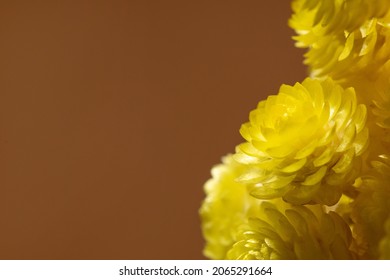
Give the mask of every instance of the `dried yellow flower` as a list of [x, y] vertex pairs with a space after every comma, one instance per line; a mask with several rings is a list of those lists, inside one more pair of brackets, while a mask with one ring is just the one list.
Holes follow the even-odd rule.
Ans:
[[359, 194], [352, 204], [352, 216], [354, 223], [354, 231], [356, 238], [362, 249], [361, 258], [370, 259], [378, 259], [381, 254], [379, 250], [379, 244], [383, 238], [388, 238], [385, 227], [386, 221], [390, 220], [390, 160], [388, 156], [382, 156], [379, 160], [372, 162], [372, 170], [366, 175], [362, 176], [361, 182], [357, 187]]
[[309, 49], [305, 56], [305, 62], [310, 68], [312, 76], [319, 77], [329, 76], [342, 82], [346, 79], [351, 79], [356, 75], [375, 76], [379, 69], [390, 57], [390, 47], [389, 43], [390, 29], [390, 1], [384, 0], [330, 0], [326, 1], [320, 0], [295, 0], [292, 6], [294, 12], [289, 22], [290, 26], [299, 34], [293, 38], [296, 40], [296, 46]]
[[366, 108], [363, 104], [358, 105], [353, 88], [344, 89], [329, 79], [322, 81], [307, 78], [302, 84], [297, 83], [293, 86], [282, 85], [277, 96], [272, 95], [259, 103], [257, 108], [250, 113], [250, 121], [242, 126], [240, 132], [247, 142], [237, 146], [235, 159], [245, 166], [239, 179], [243, 183], [248, 184], [252, 195], [261, 199], [270, 199], [280, 197], [293, 204], [317, 203], [332, 205], [338, 201], [342, 193], [352, 185], [358, 173], [362, 155], [368, 143], [368, 131], [365, 127], [366, 113]]
[[349, 249], [352, 242], [352, 236], [348, 225], [334, 212], [326, 213], [321, 206], [292, 206], [280, 201], [272, 201], [275, 203], [262, 202], [257, 217], [249, 219], [248, 223], [242, 226], [236, 242], [227, 255], [229, 259], [253, 259], [264, 260], [287, 259], [353, 259], [354, 255]]
[[239, 225], [246, 221], [248, 213], [250, 213], [252, 206], [258, 203], [255, 199], [248, 194], [246, 186], [240, 183], [236, 182], [236, 178], [240, 172], [241, 166], [233, 161], [231, 154], [223, 158], [223, 163], [212, 168], [212, 178], [207, 181], [204, 188], [207, 195], [201, 207], [200, 212], [202, 223], [202, 228], [203, 234], [206, 240], [206, 246], [203, 253], [208, 257], [214, 259], [224, 259], [226, 255], [227, 250], [232, 246], [237, 229]]

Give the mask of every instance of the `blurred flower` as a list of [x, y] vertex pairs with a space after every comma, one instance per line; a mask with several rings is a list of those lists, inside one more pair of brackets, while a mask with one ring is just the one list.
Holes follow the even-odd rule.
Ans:
[[[390, 129], [390, 87], [386, 87], [388, 88], [383, 88], [379, 93], [380, 95], [378, 99], [374, 101], [376, 107], [373, 111], [377, 118], [376, 124], [380, 127], [384, 129], [388, 132]], [[385, 141], [390, 142], [389, 134]]]
[[237, 146], [235, 159], [245, 166], [238, 181], [248, 184], [252, 195], [261, 199], [270, 199], [280, 197], [293, 204], [318, 203], [329, 205], [336, 204], [342, 193], [352, 185], [358, 173], [362, 155], [368, 143], [368, 131], [365, 127], [366, 113], [366, 108], [363, 104], [358, 105], [353, 88], [344, 89], [329, 79], [322, 81], [307, 78], [302, 84], [297, 83], [293, 86], [282, 85], [277, 96], [269, 96], [266, 100], [259, 103], [257, 108], [250, 113], [249, 122], [242, 126], [240, 132], [247, 142]]
[[[375, 91], [374, 101], [373, 102], [375, 106], [373, 110], [373, 114], [375, 115], [375, 121], [376, 125], [380, 128], [381, 136], [378, 135], [383, 142], [387, 144], [384, 145], [389, 149], [390, 139], [390, 62], [387, 62], [384, 66], [381, 72], [376, 80], [374, 85]], [[390, 152], [389, 150], [384, 152]]]
[[202, 221], [202, 226], [203, 234], [206, 240], [206, 246], [203, 253], [208, 257], [214, 259], [224, 259], [226, 255], [227, 250], [233, 245], [238, 226], [247, 220], [247, 215], [251, 210], [253, 205], [257, 204], [257, 201], [249, 195], [246, 186], [235, 181], [242, 167], [233, 161], [231, 154], [223, 158], [223, 163], [212, 168], [212, 178], [207, 181], [205, 185], [206, 198], [201, 206], [200, 213]]
[[[305, 56], [305, 62], [310, 68], [312, 76], [319, 77], [329, 76], [342, 82], [349, 79], [359, 79], [352, 77], [356, 75], [365, 76], [369, 75], [374, 76], [385, 62], [389, 60], [390, 56], [389, 38], [390, 34], [390, 0], [356, 0], [352, 1], [344, 0], [297, 0], [293, 2], [293, 14], [289, 22], [290, 26], [299, 34], [293, 38], [296, 40], [296, 46], [309, 49]], [[342, 85], [351, 86], [347, 82]]]
[[264, 260], [287, 259], [351, 259], [355, 257], [349, 249], [352, 242], [352, 236], [348, 225], [334, 212], [325, 213], [321, 206], [292, 206], [280, 201], [272, 203], [266, 202], [262, 202], [260, 206], [258, 217], [249, 219], [248, 223], [242, 226], [236, 242], [226, 256], [230, 259], [255, 259]]
[[[352, 204], [352, 216], [354, 223], [354, 233], [362, 251], [361, 258], [376, 259], [380, 257], [379, 244], [384, 237], [387, 240], [390, 236], [387, 235], [385, 225], [390, 219], [390, 158], [387, 156], [382, 156], [376, 161], [372, 162], [372, 170], [366, 175], [362, 176], [360, 183], [357, 187], [359, 194]], [[387, 241], [382, 241], [386, 244]]]
[[390, 219], [387, 219], [387, 220], [384, 227], [385, 227], [385, 233], [383, 238], [381, 239], [379, 247], [379, 258], [382, 259], [389, 260], [390, 258]]

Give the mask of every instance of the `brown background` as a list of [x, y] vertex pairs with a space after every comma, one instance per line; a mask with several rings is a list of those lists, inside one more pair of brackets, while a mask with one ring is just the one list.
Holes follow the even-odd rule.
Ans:
[[201, 235], [198, 209], [204, 196], [202, 186], [209, 176], [210, 169], [225, 154], [234, 151], [234, 146], [242, 141], [238, 131], [240, 124], [246, 121], [250, 110], [267, 95], [276, 93], [282, 83], [290, 84], [304, 79], [305, 69], [302, 65], [302, 51], [295, 49], [290, 36], [294, 33], [286, 26], [290, 11], [290, 1], [184, 1], [127, 1], [123, 0], [89, 1], [0, 1], [0, 259], [202, 259], [203, 240]]

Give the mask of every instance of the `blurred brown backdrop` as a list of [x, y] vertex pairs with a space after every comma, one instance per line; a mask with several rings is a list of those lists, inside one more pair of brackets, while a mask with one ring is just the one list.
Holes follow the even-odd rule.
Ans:
[[151, 1], [112, 0], [98, 1], [17, 1], [0, 1], [0, 259], [201, 259], [204, 240], [201, 235], [198, 209], [203, 198], [203, 184], [209, 177], [210, 168], [226, 153], [232, 152], [241, 139], [238, 130], [258, 101], [276, 92], [282, 83], [290, 84], [304, 79], [305, 69], [302, 65], [302, 51], [295, 49], [291, 37], [294, 33], [286, 26], [290, 11], [290, 1], [203, 1], [199, 0]]

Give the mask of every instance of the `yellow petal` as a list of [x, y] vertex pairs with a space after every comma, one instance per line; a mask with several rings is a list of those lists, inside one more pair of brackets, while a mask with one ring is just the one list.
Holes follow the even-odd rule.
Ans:
[[369, 143], [369, 130], [366, 128], [360, 132], [355, 138], [353, 145], [355, 149], [355, 154], [358, 156], [360, 156], [366, 149]]
[[321, 155], [316, 158], [313, 162], [313, 164], [316, 168], [317, 167], [327, 164], [333, 157], [335, 152], [331, 147], [327, 147]]
[[250, 192], [251, 195], [257, 198], [264, 199], [272, 199], [274, 198], [281, 197], [292, 188], [288, 183], [284, 182], [283, 183], [279, 182], [278, 181], [279, 185], [278, 186], [270, 184], [269, 184], [262, 186], [258, 186], [251, 189]]
[[361, 104], [359, 105], [358, 105], [357, 109], [353, 118], [356, 126], [356, 130], [358, 134], [365, 126], [366, 121], [367, 117], [367, 110], [365, 105]]
[[314, 151], [317, 147], [317, 141], [318, 140], [314, 141], [305, 146], [304, 148], [300, 150], [296, 153], [294, 158], [297, 159], [301, 159], [306, 157], [313, 153]]
[[306, 164], [307, 160], [307, 158], [303, 158], [303, 159], [298, 160], [287, 166], [282, 169], [283, 172], [290, 173], [295, 172], [299, 170]]
[[302, 184], [302, 185], [307, 186], [311, 186], [319, 183], [325, 175], [327, 171], [327, 167], [326, 166], [322, 166], [322, 167], [318, 169], [315, 173], [309, 176], [307, 176], [305, 180]]
[[342, 52], [339, 56], [338, 59], [339, 61], [343, 60], [349, 56], [353, 48], [355, 39], [354, 33], [353, 32], [349, 34], [345, 43], [344, 48]]
[[337, 146], [336, 152], [343, 152], [348, 149], [350, 148], [351, 144], [355, 139], [356, 131], [356, 126], [352, 125], [349, 125], [345, 130], [343, 135], [341, 137], [341, 142], [338, 147]]
[[343, 173], [350, 168], [351, 168], [351, 164], [355, 156], [354, 149], [351, 149], [347, 152], [343, 153], [341, 157], [336, 164], [336, 165], [333, 166], [332, 170], [337, 173]]

